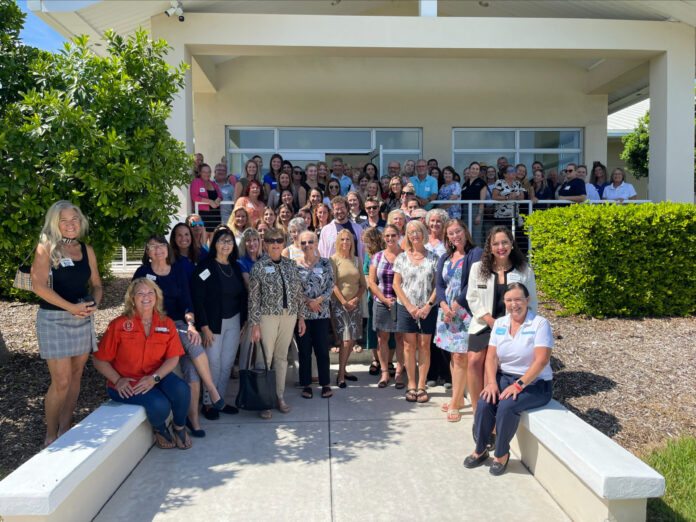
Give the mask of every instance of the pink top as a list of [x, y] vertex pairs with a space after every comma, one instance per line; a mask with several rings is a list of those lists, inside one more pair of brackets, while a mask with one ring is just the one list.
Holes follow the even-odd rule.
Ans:
[[[195, 212], [195, 204], [203, 199], [208, 199], [208, 193], [204, 181], [200, 178], [194, 178], [190, 187], [190, 195]], [[214, 187], [219, 198], [223, 199], [222, 193], [217, 183], [211, 179], [210, 182]], [[206, 204], [200, 204], [197, 210], [204, 211], [210, 210], [210, 206]]]

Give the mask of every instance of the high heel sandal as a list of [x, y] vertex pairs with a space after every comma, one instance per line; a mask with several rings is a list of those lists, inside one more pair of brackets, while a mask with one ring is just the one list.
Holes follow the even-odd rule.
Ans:
[[[381, 371], [382, 375], [382, 379], [378, 382], [378, 388], [385, 388], [388, 386], [389, 380], [389, 370], [383, 370]], [[384, 378], [384, 374], [387, 374], [386, 379], [387, 380], [383, 380]]]

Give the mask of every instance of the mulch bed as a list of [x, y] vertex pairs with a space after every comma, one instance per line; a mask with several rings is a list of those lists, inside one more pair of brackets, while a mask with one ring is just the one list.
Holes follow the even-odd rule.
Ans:
[[[696, 318], [596, 319], [575, 316], [559, 317], [554, 314], [555, 303], [541, 300], [540, 311], [551, 322], [556, 341], [552, 363], [554, 374], [554, 397], [576, 414], [629, 450], [639, 455], [664, 442], [667, 438], [687, 434], [696, 435], [696, 397], [692, 391], [696, 376]], [[39, 358], [35, 332], [35, 319], [38, 305], [0, 301], [0, 321], [2, 335], [10, 352], [9, 364], [0, 368], [0, 479], [41, 449], [44, 438], [43, 398], [49, 383], [49, 376], [45, 362]], [[112, 319], [121, 313], [124, 293], [130, 280], [130, 275], [118, 275], [105, 286], [104, 300], [95, 316], [97, 335], [101, 336]], [[104, 379], [89, 362], [85, 368], [75, 421], [79, 421], [107, 399]]]

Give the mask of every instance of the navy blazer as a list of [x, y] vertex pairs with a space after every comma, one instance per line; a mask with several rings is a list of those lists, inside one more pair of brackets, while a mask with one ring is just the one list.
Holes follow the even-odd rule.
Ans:
[[[466, 297], [470, 270], [472, 265], [481, 259], [483, 250], [479, 247], [474, 247], [464, 256], [464, 260], [462, 266], [462, 278], [461, 282], [460, 293], [455, 299], [471, 316], [471, 312]], [[436, 295], [438, 304], [446, 300], [445, 295], [447, 285], [442, 276], [442, 272], [445, 261], [449, 258], [449, 254], [445, 253], [440, 258], [437, 265], [436, 276]]]

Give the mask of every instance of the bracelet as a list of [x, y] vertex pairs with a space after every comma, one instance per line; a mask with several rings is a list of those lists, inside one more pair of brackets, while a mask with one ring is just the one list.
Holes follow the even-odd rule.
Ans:
[[523, 391], [523, 389], [516, 381], [512, 383], [518, 391], [521, 392]]

